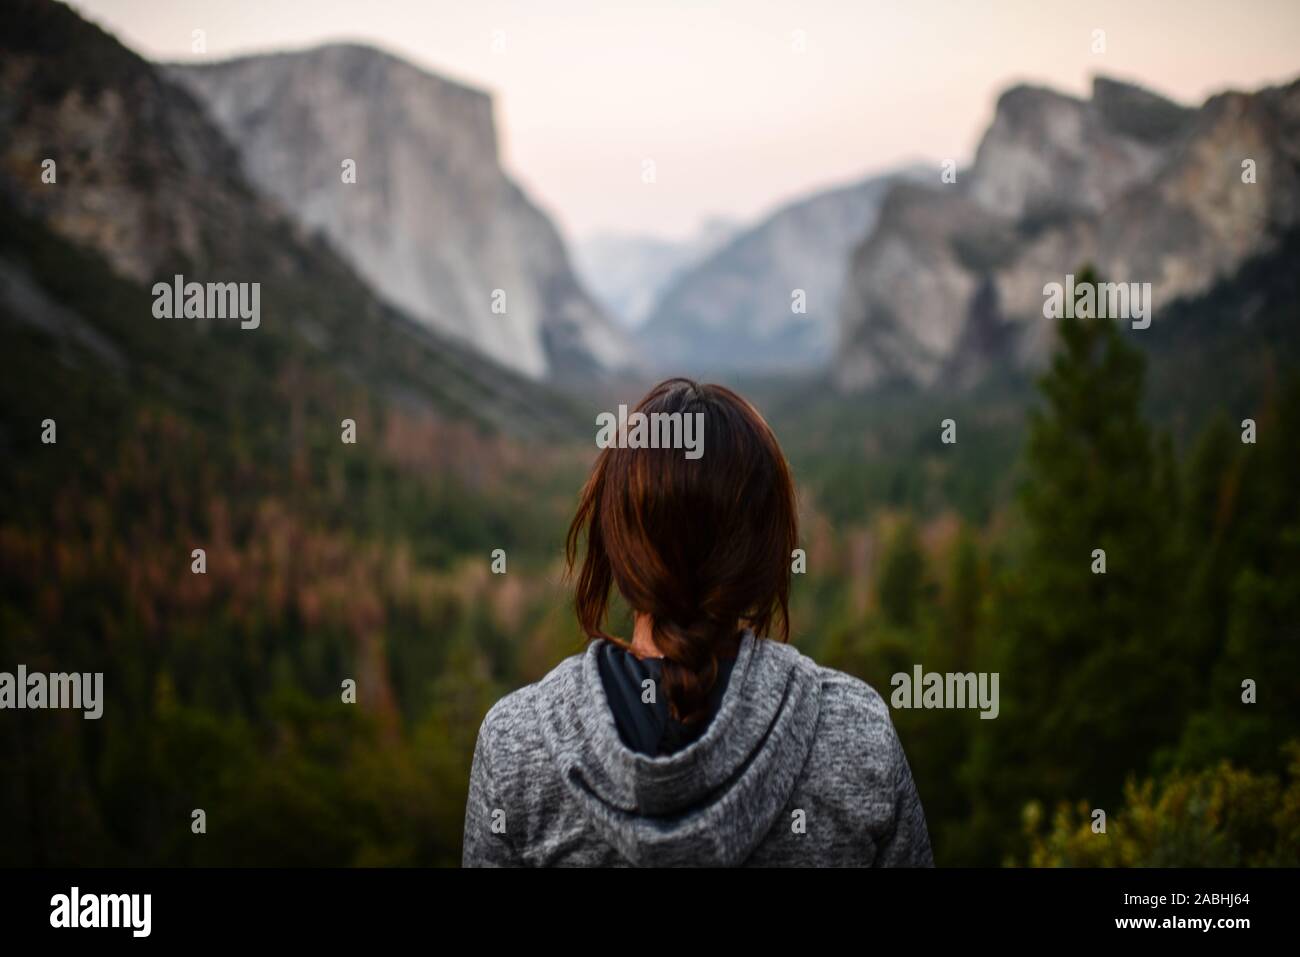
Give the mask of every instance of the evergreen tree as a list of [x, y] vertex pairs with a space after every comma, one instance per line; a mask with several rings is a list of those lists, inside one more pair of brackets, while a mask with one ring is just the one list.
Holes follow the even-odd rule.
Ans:
[[968, 527], [963, 525], [956, 542], [951, 560], [945, 610], [946, 643], [951, 647], [954, 669], [963, 672], [973, 667], [973, 659], [980, 614], [980, 605], [983, 587], [978, 546], [974, 535]]
[[891, 537], [882, 560], [878, 588], [881, 612], [886, 624], [908, 630], [916, 625], [924, 587], [925, 563], [915, 523], [908, 517], [900, 524]]
[[[1294, 453], [1294, 437], [1300, 429], [1300, 381], [1293, 378], [1278, 402], [1270, 402], [1258, 416], [1259, 432], [1257, 444], [1243, 443], [1235, 429], [1219, 426], [1202, 442], [1228, 445], [1212, 491], [1203, 493], [1215, 519], [1212, 526], [1204, 519], [1188, 533], [1189, 539], [1202, 532], [1199, 553], [1208, 570], [1194, 578], [1189, 607], [1211, 611], [1206, 657], [1212, 660], [1201, 704], [1185, 731], [1179, 757], [1181, 765], [1202, 769], [1224, 758], [1257, 770], [1280, 771], [1284, 762], [1282, 743], [1300, 736], [1300, 578], [1300, 512], [1294, 495], [1300, 486], [1300, 457]], [[1203, 484], [1216, 474], [1201, 461]], [[1253, 702], [1243, 683], [1253, 682]]]
[[[1157, 441], [1140, 415], [1145, 361], [1107, 318], [1061, 319], [1059, 349], [1039, 385], [1046, 404], [1031, 413], [1021, 505], [1027, 526], [1026, 552], [999, 596], [1001, 716], [977, 732], [969, 774], [979, 803], [974, 824], [983, 841], [1008, 850], [1015, 838], [1017, 815], [1027, 799], [1087, 798], [1097, 807], [1118, 799], [1126, 775], [1144, 769], [1154, 749], [1177, 739], [1191, 676], [1178, 654], [1167, 609], [1175, 592], [1172, 539], [1177, 498], [1169, 443]], [[1079, 281], [1095, 281], [1090, 270]]]

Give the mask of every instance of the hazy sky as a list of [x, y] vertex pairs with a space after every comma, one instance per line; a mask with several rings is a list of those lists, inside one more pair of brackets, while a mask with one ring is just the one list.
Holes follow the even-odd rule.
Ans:
[[[1136, 81], [1188, 103], [1226, 88], [1252, 88], [1300, 76], [1300, 0], [1099, 0], [974, 2], [830, 0], [678, 0], [521, 0], [74, 0], [71, 4], [148, 58], [209, 59], [344, 39], [373, 43], [424, 67], [493, 92], [505, 165], [573, 239], [604, 231], [684, 237], [711, 214], [748, 219], [786, 199], [916, 158], [970, 160], [998, 92], [1015, 81], [1032, 81], [1083, 95], [1096, 72]], [[190, 53], [194, 29], [206, 31], [207, 55]], [[1105, 53], [1092, 53], [1093, 30], [1105, 30]], [[655, 163], [656, 183], [642, 182], [646, 160]]]

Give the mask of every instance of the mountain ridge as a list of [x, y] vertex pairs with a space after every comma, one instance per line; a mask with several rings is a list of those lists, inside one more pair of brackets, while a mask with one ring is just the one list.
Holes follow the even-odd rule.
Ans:
[[[1043, 287], [1090, 262], [1108, 280], [1151, 282], [1157, 307], [1211, 288], [1300, 222], [1300, 81], [1247, 93], [1224, 93], [1208, 98], [1200, 107], [1183, 107], [1135, 85], [1098, 77], [1088, 101], [1022, 83], [1003, 93], [969, 171], [944, 188], [923, 193], [895, 188], [884, 201], [879, 225], [855, 248], [841, 306], [834, 378], [840, 389], [851, 393], [897, 379], [927, 387], [956, 380], [972, 384], [1004, 369], [1034, 369], [1044, 362], [1053, 341], [1051, 325], [1041, 320]], [[961, 344], [975, 340], [998, 346], [966, 355]], [[1258, 182], [1243, 182], [1244, 161], [1254, 160]], [[972, 315], [978, 315], [979, 335], [965, 333]]]
[[[790, 371], [829, 363], [834, 345], [837, 306], [851, 244], [871, 230], [882, 198], [894, 180], [920, 180], [929, 168], [914, 164], [821, 189], [808, 191], [780, 203], [693, 266], [682, 270], [662, 291], [654, 309], [638, 333], [638, 339], [659, 366], [699, 372], [754, 370]], [[796, 292], [802, 292], [804, 312], [796, 312]]]
[[[319, 367], [325, 375], [356, 381], [380, 401], [468, 420], [522, 436], [572, 430], [571, 409], [540, 387], [413, 320], [381, 299], [326, 245], [247, 184], [236, 153], [191, 94], [103, 30], [61, 5], [38, 0], [21, 0], [12, 8], [11, 28], [0, 42], [5, 54], [0, 79], [0, 198], [12, 207], [6, 266], [8, 294], [36, 302], [25, 276], [33, 273], [17, 238], [30, 233], [29, 247], [51, 249], [58, 244], [40, 239], [44, 231], [99, 258], [132, 289], [126, 314], [104, 313], [92, 327], [140, 370], [168, 361], [150, 347], [150, 335], [171, 343], [177, 366], [203, 353], [230, 363], [232, 382], [211, 384], [220, 391], [242, 387], [249, 369], [274, 378], [287, 361]], [[255, 331], [219, 329], [191, 320], [156, 320], [152, 315], [149, 287], [176, 274], [210, 280], [261, 282], [263, 324]], [[64, 289], [45, 287], [46, 299], [56, 303], [96, 270], [83, 266], [67, 277]], [[53, 159], [56, 182], [42, 183], [42, 162]], [[60, 338], [47, 341], [57, 368]], [[78, 327], [54, 320], [46, 331]]]

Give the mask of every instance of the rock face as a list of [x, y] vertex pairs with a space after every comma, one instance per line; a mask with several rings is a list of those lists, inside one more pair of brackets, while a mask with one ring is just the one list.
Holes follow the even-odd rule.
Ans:
[[[159, 271], [177, 255], [198, 266], [212, 256], [210, 238], [223, 237], [228, 242], [245, 230], [264, 231], [273, 214], [240, 177], [237, 154], [208, 121], [193, 100], [93, 26], [63, 15], [55, 4], [24, 0], [14, 19], [29, 33], [15, 36], [0, 62], [0, 196], [23, 214], [46, 223], [54, 232], [105, 257], [116, 271], [141, 283], [160, 279]], [[78, 44], [92, 44], [98, 62], [82, 63]], [[41, 163], [52, 161], [53, 182], [42, 183]], [[42, 30], [52, 31], [45, 47], [31, 37]]]
[[[39, 334], [44, 388], [125, 376], [132, 388], [114, 396], [153, 395], [179, 409], [227, 413], [263, 386], [283, 400], [299, 392], [309, 370], [331, 382], [324, 394], [356, 393], [407, 413], [481, 425], [522, 436], [568, 434], [572, 411], [546, 387], [493, 362], [459, 341], [421, 324], [378, 296], [328, 243], [321, 242], [246, 180], [237, 153], [193, 95], [63, 4], [42, 0], [14, 0], [0, 42], [0, 329], [10, 343], [34, 330]], [[188, 280], [259, 283], [262, 321], [255, 332], [154, 316], [151, 286], [182, 272]], [[279, 406], [258, 411], [267, 423], [280, 423], [290, 416]]]
[[1063, 212], [1100, 212], [1129, 188], [1150, 178], [1194, 113], [1138, 88], [1098, 77], [1092, 99], [1086, 102], [1043, 88], [1020, 86], [1007, 91], [999, 100], [993, 124], [980, 142], [971, 178], [971, 197], [990, 210], [1014, 218], [1048, 217]]
[[[1134, 86], [1099, 78], [1088, 101], [1037, 88], [1017, 86], [1003, 95], [971, 169], [938, 191], [895, 187], [884, 202], [877, 228], [855, 249], [842, 303], [835, 380], [842, 389], [855, 390], [898, 379], [929, 387], [941, 383], [972, 384], [1008, 368], [1021, 369], [1041, 364], [1051, 347], [1054, 327], [1042, 315], [1044, 286], [1091, 262], [1106, 281], [1151, 282], [1155, 311], [1182, 296], [1197, 294], [1236, 270], [1249, 256], [1271, 250], [1285, 230], [1300, 223], [1300, 82], [1251, 94], [1228, 93], [1213, 97], [1198, 109], [1186, 109]], [[1256, 183], [1243, 182], [1243, 161], [1253, 160]]]
[[[882, 199], [896, 180], [920, 175], [917, 170], [873, 177], [852, 185], [825, 191], [786, 205], [731, 240], [712, 255], [682, 273], [665, 288], [639, 335], [653, 361], [670, 370], [745, 370], [811, 368], [829, 362], [836, 337], [836, 315], [848, 257], [854, 243], [872, 228]], [[795, 312], [795, 290], [803, 291], [806, 313]]]
[[[250, 180], [310, 229], [320, 231], [380, 294], [419, 320], [467, 342], [496, 360], [535, 379], [621, 368], [628, 359], [626, 341], [575, 279], [561, 238], [547, 218], [500, 169], [490, 96], [439, 77], [370, 47], [332, 44], [302, 52], [246, 57], [215, 64], [170, 66], [167, 73], [198, 96], [238, 151]], [[345, 160], [355, 162], [355, 183], [343, 182]]]

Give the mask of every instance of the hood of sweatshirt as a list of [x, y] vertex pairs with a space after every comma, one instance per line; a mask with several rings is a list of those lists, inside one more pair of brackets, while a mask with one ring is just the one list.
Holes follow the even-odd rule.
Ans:
[[598, 643], [594, 641], [564, 682], [542, 683], [535, 701], [542, 737], [564, 783], [595, 829], [632, 864], [640, 866], [707, 865], [734, 866], [743, 862], [773, 827], [794, 791], [811, 749], [819, 715], [821, 686], [815, 665], [790, 646], [745, 634], [719, 707], [703, 736], [671, 755], [654, 757], [632, 751], [621, 741], [597, 665]]

